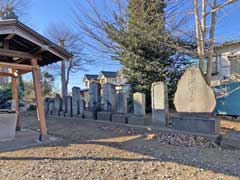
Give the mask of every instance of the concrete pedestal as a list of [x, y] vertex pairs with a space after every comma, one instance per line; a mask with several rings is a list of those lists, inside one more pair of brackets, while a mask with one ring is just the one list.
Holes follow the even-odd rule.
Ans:
[[84, 117], [86, 119], [92, 119], [96, 120], [97, 118], [97, 111], [95, 110], [84, 110], [83, 118]]
[[152, 124], [152, 120], [151, 117], [147, 116], [141, 117], [143, 116], [137, 116], [133, 114], [129, 114], [128, 117], [128, 124], [138, 125], [143, 126], [148, 126]]
[[123, 123], [128, 124], [128, 118], [127, 114], [121, 113], [113, 113], [112, 116], [112, 122]]
[[208, 134], [212, 134], [214, 135], [219, 134], [220, 128], [220, 121], [216, 118], [210, 117], [212, 118], [202, 117], [187, 117], [189, 116], [184, 117], [178, 116], [173, 116], [175, 117], [171, 117], [172, 124], [172, 128], [176, 130], [184, 131], [188, 132], [201, 133]]
[[103, 111], [99, 111], [97, 114], [97, 118], [98, 120], [102, 120], [111, 121], [111, 112]]
[[17, 115], [18, 114], [11, 114], [5, 113], [7, 114], [0, 114], [0, 141], [7, 141], [11, 140], [15, 138], [16, 129]]

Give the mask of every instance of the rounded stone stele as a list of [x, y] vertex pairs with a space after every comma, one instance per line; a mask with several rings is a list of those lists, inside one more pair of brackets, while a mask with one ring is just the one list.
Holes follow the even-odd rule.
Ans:
[[216, 99], [212, 88], [208, 86], [206, 81], [203, 76], [199, 68], [190, 68], [185, 71], [185, 72], [179, 81], [177, 86], [177, 90], [175, 94], [174, 102], [177, 112], [198, 113], [211, 113], [213, 112], [216, 105]]

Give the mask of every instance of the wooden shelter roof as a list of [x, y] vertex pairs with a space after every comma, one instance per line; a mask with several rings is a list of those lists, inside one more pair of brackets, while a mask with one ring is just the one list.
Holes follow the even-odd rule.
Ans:
[[[0, 62], [31, 65], [30, 59], [37, 56], [38, 60], [38, 65], [43, 66], [54, 63], [61, 60], [66, 60], [71, 58], [71, 54], [67, 51], [61, 47], [55, 44], [46, 38], [29, 27], [25, 25], [19, 21], [15, 19], [9, 20], [0, 20]], [[6, 41], [9, 47], [5, 48]]]

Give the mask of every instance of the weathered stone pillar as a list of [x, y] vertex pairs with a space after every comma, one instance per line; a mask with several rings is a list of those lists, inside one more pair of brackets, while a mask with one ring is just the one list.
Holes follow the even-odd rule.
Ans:
[[80, 88], [76, 87], [73, 87], [72, 90], [72, 112], [73, 116], [76, 116], [80, 114]]
[[72, 96], [67, 96], [67, 113], [65, 115], [72, 117]]
[[79, 113], [81, 116], [84, 112], [85, 108], [85, 99], [84, 101], [83, 97], [80, 96], [79, 109]]
[[62, 110], [62, 100], [59, 94], [56, 94], [55, 98], [54, 99], [55, 110], [54, 110], [57, 115], [60, 115], [60, 111]]
[[116, 104], [115, 89], [114, 85], [109, 83], [107, 83], [103, 85], [103, 90], [102, 107], [102, 111], [112, 111], [112, 112], [116, 110]]
[[97, 119], [97, 110], [98, 112], [101, 108], [101, 104], [100, 89], [101, 88], [100, 84], [95, 82], [91, 82], [89, 88], [89, 100], [88, 104], [89, 104], [87, 109], [85, 110], [84, 111], [84, 118], [89, 119]]
[[134, 115], [139, 116], [145, 116], [146, 102], [146, 98], [144, 93], [142, 93], [136, 92], [138, 93], [134, 93], [133, 96], [134, 111]]
[[47, 115], [49, 112], [49, 97], [46, 97], [44, 100], [44, 104], [45, 114]]
[[128, 95], [124, 93], [117, 93], [116, 96], [116, 102], [117, 112], [120, 113], [128, 113], [128, 107], [127, 109], [128, 103], [127, 105], [128, 101]]
[[100, 110], [101, 103], [100, 102], [100, 84], [95, 82], [91, 82], [89, 88], [89, 109], [94, 110]]
[[153, 83], [151, 88], [152, 102], [152, 119], [153, 123], [160, 124], [158, 125], [164, 126], [168, 126], [168, 114], [169, 110], [168, 99], [168, 93], [167, 86], [163, 83], [165, 82], [156, 82], [154, 83]]

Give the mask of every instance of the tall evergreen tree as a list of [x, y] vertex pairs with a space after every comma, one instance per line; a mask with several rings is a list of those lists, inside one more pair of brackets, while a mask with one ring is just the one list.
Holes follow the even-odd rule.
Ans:
[[180, 75], [180, 71], [175, 67], [174, 60], [171, 58], [177, 51], [169, 45], [175, 43], [165, 28], [164, 19], [164, 11], [165, 5], [164, 0], [130, 0], [128, 8], [129, 19], [128, 20], [128, 26], [127, 30], [120, 28], [119, 29], [111, 25], [108, 26], [108, 33], [109, 37], [118, 43], [120, 47], [116, 57], [115, 58], [119, 60], [124, 67], [123, 72], [126, 77], [133, 88], [133, 92], [142, 92], [150, 94], [151, 84], [157, 81], [164, 81], [168, 84], [170, 93], [170, 100], [172, 98], [176, 88], [176, 82]]

